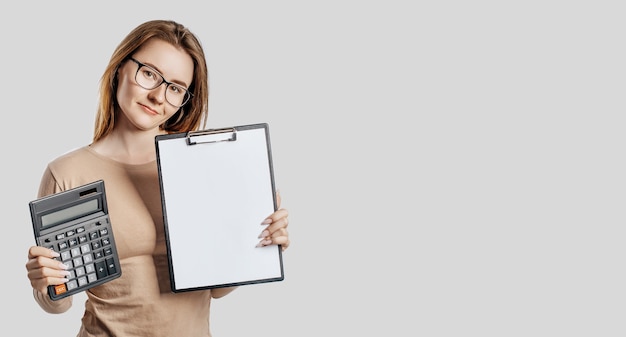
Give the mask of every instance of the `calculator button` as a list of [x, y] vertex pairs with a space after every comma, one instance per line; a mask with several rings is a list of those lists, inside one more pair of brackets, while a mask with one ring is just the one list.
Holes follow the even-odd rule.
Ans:
[[85, 254], [91, 251], [90, 246], [87, 244], [80, 246], [81, 252], [83, 254]]
[[83, 286], [88, 284], [87, 277], [83, 276], [84, 277], [79, 277], [77, 281], [78, 282], [78, 286]]
[[70, 238], [68, 242], [69, 242], [69, 246], [72, 247], [78, 245], [78, 239], [74, 237], [75, 238]]
[[61, 241], [63, 242], [59, 242], [58, 245], [59, 250], [64, 250], [68, 248], [68, 245], [66, 241]]
[[116, 273], [116, 266], [114, 262], [113, 258], [107, 258], [106, 260], [108, 272], [108, 274], [112, 274]]
[[100, 261], [95, 263], [96, 270], [96, 274], [99, 280], [100, 279], [104, 277], [107, 276], [107, 267], [105, 263], [105, 261]]
[[70, 291], [76, 289], [78, 287], [78, 283], [74, 280], [72, 280], [66, 283], [67, 287], [67, 290]]
[[72, 248], [70, 251], [72, 256], [75, 257], [81, 255], [81, 253], [80, 248], [76, 247], [77, 248]]
[[65, 284], [61, 284], [59, 285], [55, 285], [54, 287], [54, 291], [56, 295], [62, 294], [68, 291], [68, 290]]
[[72, 255], [71, 257], [70, 251], [63, 251], [59, 254], [61, 254], [61, 257], [62, 261], [66, 261], [70, 259], [71, 259]]

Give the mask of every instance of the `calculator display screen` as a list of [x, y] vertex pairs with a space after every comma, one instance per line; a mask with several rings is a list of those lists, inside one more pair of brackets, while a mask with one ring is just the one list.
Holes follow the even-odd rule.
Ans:
[[86, 202], [44, 215], [41, 216], [41, 226], [44, 227], [56, 224], [62, 222], [70, 221], [95, 212], [99, 209], [98, 206], [98, 199], [93, 199]]

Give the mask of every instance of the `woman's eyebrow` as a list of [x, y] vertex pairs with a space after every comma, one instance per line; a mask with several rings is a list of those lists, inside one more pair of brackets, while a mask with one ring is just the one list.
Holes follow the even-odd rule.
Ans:
[[167, 78], [159, 68], [153, 64], [146, 62], [142, 62], [147, 66], [148, 66], [154, 70], [166, 80], [166, 81], [178, 84], [186, 88], [188, 88], [188, 84], [187, 84], [183, 81], [179, 81], [181, 80]]

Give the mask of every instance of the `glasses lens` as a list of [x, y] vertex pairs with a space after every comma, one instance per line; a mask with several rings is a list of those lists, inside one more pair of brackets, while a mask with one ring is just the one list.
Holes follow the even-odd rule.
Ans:
[[177, 107], [179, 107], [186, 103], [190, 95], [187, 89], [181, 86], [171, 83], [167, 87], [165, 95], [166, 100], [171, 104]]
[[137, 71], [135, 79], [137, 83], [144, 88], [150, 90], [155, 88], [161, 84], [163, 80], [162, 76], [161, 76], [152, 69], [146, 66], [141, 66]]

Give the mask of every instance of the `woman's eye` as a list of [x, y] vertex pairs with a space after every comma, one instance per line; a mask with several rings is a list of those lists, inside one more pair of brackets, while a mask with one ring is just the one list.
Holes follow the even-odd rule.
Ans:
[[170, 89], [173, 93], [177, 94], [181, 94], [183, 91], [184, 90], [180, 87], [175, 85], [170, 85]]
[[144, 72], [143, 72], [145, 77], [148, 78], [154, 78], [155, 76], [153, 72], [149, 70], [144, 70]]

